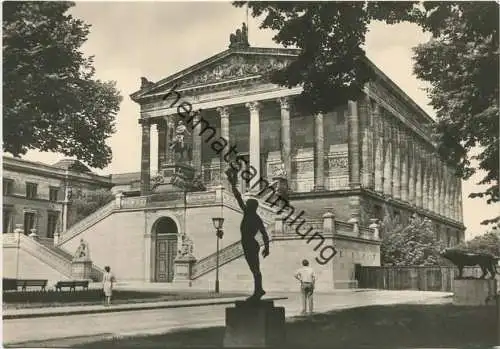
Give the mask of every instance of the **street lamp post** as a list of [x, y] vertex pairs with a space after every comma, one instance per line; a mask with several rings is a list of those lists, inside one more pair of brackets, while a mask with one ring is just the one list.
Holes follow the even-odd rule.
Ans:
[[217, 217], [212, 218], [212, 219], [216, 232], [216, 272], [215, 289], [215, 293], [219, 293], [220, 290], [219, 285], [219, 240], [222, 239], [223, 235], [223, 228], [224, 218], [218, 217]]

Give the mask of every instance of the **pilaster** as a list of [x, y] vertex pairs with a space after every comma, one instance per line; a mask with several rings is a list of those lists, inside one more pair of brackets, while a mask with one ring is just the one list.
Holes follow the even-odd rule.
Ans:
[[359, 137], [360, 139], [359, 130], [359, 123], [357, 106], [357, 102], [353, 101], [348, 101], [347, 115], [348, 131], [348, 148], [349, 170], [349, 184], [351, 188], [355, 188], [360, 186], [360, 164]]
[[315, 138], [314, 159], [315, 164], [314, 175], [314, 191], [323, 191], [325, 188], [324, 184], [325, 180], [324, 171], [324, 158], [325, 160], [324, 151], [324, 133], [323, 114], [319, 113], [314, 116], [315, 133], [314, 134]]
[[150, 119], [141, 119], [139, 121], [142, 127], [142, 136], [141, 159], [141, 180], [140, 185], [141, 195], [145, 195], [149, 194], [150, 188], [150, 135], [151, 131], [150, 126]]
[[401, 199], [401, 145], [398, 127], [394, 128], [395, 141], [395, 145], [393, 172], [393, 196], [397, 199]]
[[166, 164], [170, 164], [173, 163], [173, 153], [170, 148], [170, 144], [172, 143], [173, 139], [173, 134], [175, 126], [174, 116], [172, 115], [168, 115], [170, 116], [165, 116], [164, 119], [166, 122], [166, 131], [165, 136], [167, 149], [166, 147]]
[[374, 188], [371, 180], [373, 171], [372, 164], [373, 155], [372, 154], [372, 149], [370, 139], [370, 134], [372, 127], [370, 127], [371, 122], [370, 107], [370, 99], [366, 96], [359, 101], [359, 119], [361, 139], [361, 178], [363, 187], [368, 188]]
[[401, 151], [402, 155], [401, 170], [401, 181], [402, 185], [401, 192], [401, 199], [405, 202], [411, 203], [409, 196], [409, 185], [410, 163], [409, 144], [407, 135], [403, 133], [402, 136], [402, 144]]
[[385, 151], [384, 162], [384, 194], [390, 196], [393, 194], [392, 190], [393, 186], [392, 172], [393, 163], [391, 135], [387, 129], [387, 133], [386, 142], [385, 148], [386, 147]]

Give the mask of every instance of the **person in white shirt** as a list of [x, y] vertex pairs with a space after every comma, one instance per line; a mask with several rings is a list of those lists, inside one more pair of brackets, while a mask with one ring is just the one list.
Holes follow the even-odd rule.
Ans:
[[299, 281], [301, 285], [302, 303], [302, 314], [307, 314], [307, 305], [309, 305], [309, 313], [313, 313], [313, 295], [315, 283], [316, 280], [314, 271], [309, 265], [309, 261], [305, 259], [302, 262], [302, 267], [296, 272], [295, 277]]

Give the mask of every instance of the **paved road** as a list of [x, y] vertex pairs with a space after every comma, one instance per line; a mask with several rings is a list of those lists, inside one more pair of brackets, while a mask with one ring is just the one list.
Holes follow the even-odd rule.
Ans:
[[[223, 326], [225, 321], [224, 317], [226, 304], [208, 306], [184, 308], [160, 309], [110, 313], [48, 317], [6, 320], [3, 321], [3, 339], [4, 345], [9, 345], [41, 341], [50, 341], [52, 346], [59, 344], [75, 344], [87, 341], [91, 337], [101, 338], [112, 335], [117, 336], [164, 333], [174, 329], [216, 326]], [[436, 303], [451, 302], [443, 293], [408, 291], [370, 291], [358, 292], [344, 291], [331, 294], [315, 294], [315, 310], [319, 312], [370, 305], [405, 303]], [[287, 316], [293, 316], [298, 315], [300, 308], [300, 299], [298, 294], [273, 294], [272, 296], [286, 296], [290, 299], [276, 302], [276, 305], [285, 306]]]

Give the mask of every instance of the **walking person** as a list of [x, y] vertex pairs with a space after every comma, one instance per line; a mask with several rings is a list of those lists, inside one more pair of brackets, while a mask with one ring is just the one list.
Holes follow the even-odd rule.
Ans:
[[103, 290], [105, 298], [104, 301], [104, 305], [107, 306], [111, 305], [111, 300], [113, 285], [115, 281], [115, 277], [114, 276], [111, 272], [111, 270], [109, 266], [104, 267], [105, 271], [105, 272], [103, 276]]
[[302, 262], [302, 267], [296, 272], [295, 277], [300, 283], [302, 299], [302, 314], [307, 314], [307, 307], [308, 305], [310, 315], [313, 311], [313, 296], [315, 284], [316, 280], [314, 270], [309, 266], [309, 262], [306, 258]]

